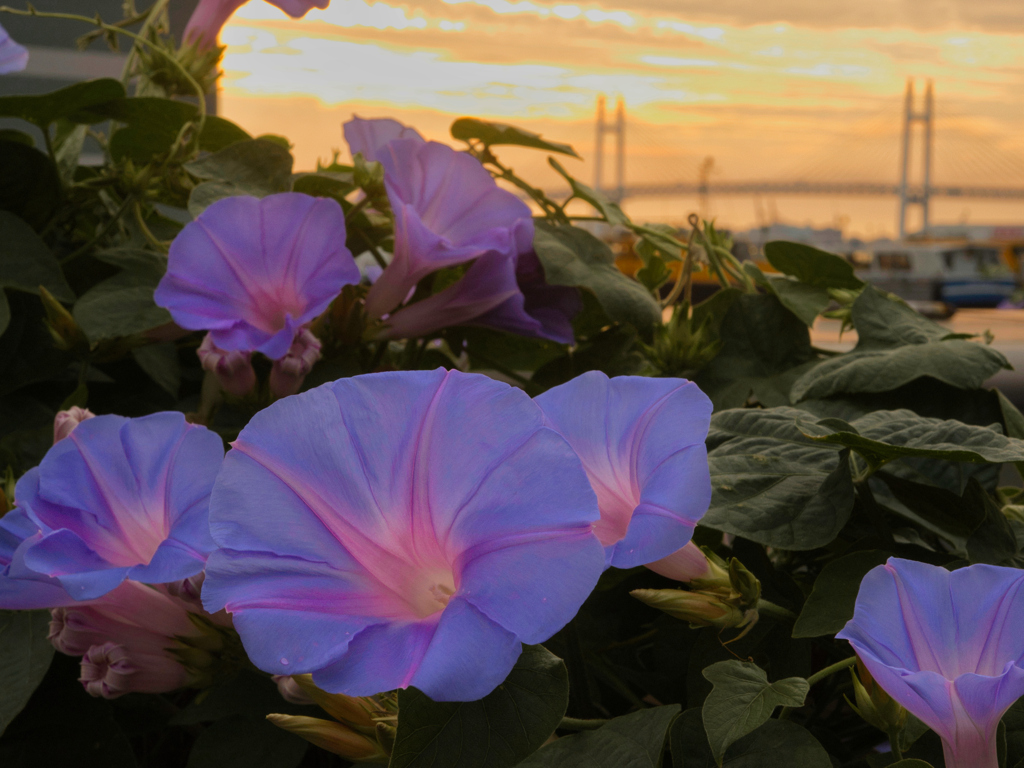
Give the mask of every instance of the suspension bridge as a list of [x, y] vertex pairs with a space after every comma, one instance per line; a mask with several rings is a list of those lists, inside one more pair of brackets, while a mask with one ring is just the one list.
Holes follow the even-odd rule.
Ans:
[[[842, 148], [830, 147], [818, 157], [776, 179], [713, 179], [714, 161], [709, 156], [700, 161], [689, 179], [648, 179], [642, 182], [626, 181], [627, 133], [631, 144], [637, 144], [634, 127], [627, 125], [624, 102], [620, 99], [610, 120], [603, 97], [598, 100], [593, 184], [618, 200], [648, 197], [698, 196], [704, 209], [710, 196], [864, 196], [897, 198], [900, 237], [907, 233], [908, 212], [918, 208], [923, 230], [929, 227], [931, 202], [936, 198], [949, 198], [1024, 201], [1024, 157], [1000, 149], [990, 141], [962, 128], [969, 114], [952, 110], [937, 112], [933, 83], [929, 80], [921, 97], [915, 97], [914, 81], [907, 82], [899, 121], [889, 105], [865, 124], [853, 127], [840, 141]], [[866, 170], [877, 172], [886, 165], [895, 171], [889, 179], [863, 178]], [[611, 184], [605, 179], [606, 146], [613, 146]], [[875, 154], [870, 163], [854, 157], [858, 152]], [[663, 176], [667, 168], [652, 175]]]

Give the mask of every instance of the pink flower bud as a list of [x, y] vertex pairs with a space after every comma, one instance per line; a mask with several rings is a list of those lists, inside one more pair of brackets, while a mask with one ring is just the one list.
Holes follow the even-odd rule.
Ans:
[[190, 675], [178, 661], [166, 654], [149, 654], [132, 651], [117, 643], [108, 642], [88, 648], [82, 659], [80, 681], [88, 693], [94, 696], [112, 699], [129, 692], [160, 693], [182, 688], [190, 683]]
[[[222, 28], [234, 12], [248, 0], [200, 0], [187, 24], [184, 36], [185, 42], [196, 45], [199, 50], [207, 50], [217, 45], [217, 38]], [[267, 0], [294, 18], [300, 17], [313, 8], [326, 8], [330, 0]]]
[[256, 375], [251, 363], [251, 352], [229, 351], [221, 349], [215, 345], [210, 334], [207, 334], [197, 351], [203, 369], [215, 373], [223, 390], [236, 397], [245, 397], [256, 387]]
[[321, 342], [307, 329], [302, 329], [295, 339], [287, 354], [274, 362], [269, 379], [270, 391], [277, 399], [297, 393], [307, 375], [321, 356]]
[[87, 409], [74, 406], [71, 409], [59, 411], [56, 415], [54, 421], [54, 444], [68, 436], [77, 425], [82, 422], [95, 416], [92, 412]]
[[281, 695], [288, 702], [299, 705], [315, 705], [314, 700], [307, 695], [292, 676], [284, 675], [273, 675], [272, 679], [276, 684]]
[[90, 647], [112, 642], [145, 653], [161, 653], [175, 645], [174, 638], [198, 635], [199, 631], [188, 617], [189, 610], [199, 610], [152, 587], [130, 580], [100, 598], [51, 611], [49, 638], [56, 649], [69, 655], [83, 655]]

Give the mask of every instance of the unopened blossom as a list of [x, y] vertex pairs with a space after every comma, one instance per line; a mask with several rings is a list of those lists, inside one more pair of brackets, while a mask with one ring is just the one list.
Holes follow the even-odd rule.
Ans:
[[281, 696], [288, 702], [299, 705], [314, 705], [315, 703], [304, 691], [295, 680], [293, 676], [285, 675], [273, 675], [272, 680], [276, 685]]
[[324, 311], [345, 285], [359, 283], [360, 273], [345, 243], [345, 221], [340, 205], [330, 198], [316, 198], [298, 193], [281, 193], [259, 199], [242, 195], [218, 200], [182, 229], [170, 247], [167, 272], [154, 292], [155, 303], [168, 309], [178, 326], [194, 330], [209, 330], [213, 345], [223, 350], [245, 352], [258, 351], [275, 360], [286, 355], [303, 326]]
[[685, 546], [710, 503], [711, 489], [705, 442], [713, 404], [694, 383], [681, 379], [626, 376], [610, 379], [602, 372], [590, 371], [535, 398], [549, 424], [567, 440], [580, 457], [598, 499], [601, 517], [593, 529], [606, 550], [607, 564], [623, 569], [660, 560]]
[[387, 764], [389, 757], [375, 738], [358, 732], [341, 723], [318, 718], [280, 714], [268, 714], [267, 720], [277, 726], [329, 752], [356, 763]]
[[4, 28], [0, 25], [0, 75], [21, 71], [26, 68], [29, 56], [27, 49], [13, 40]]
[[235, 397], [244, 397], [253, 391], [257, 383], [257, 377], [251, 361], [252, 352], [229, 351], [218, 348], [212, 339], [212, 335], [208, 333], [204, 338], [197, 351], [202, 368], [215, 374], [222, 390]]
[[157, 654], [174, 645], [176, 636], [198, 635], [198, 630], [189, 617], [189, 613], [194, 607], [156, 587], [129, 580], [98, 599], [52, 609], [48, 638], [57, 650], [68, 655], [81, 656], [91, 647], [111, 641], [141, 653]]
[[79, 679], [88, 693], [94, 696], [112, 699], [128, 693], [162, 693], [188, 686], [191, 681], [190, 675], [183, 665], [164, 653], [154, 654], [142, 653], [113, 642], [107, 642], [87, 649], [82, 659]]
[[862, 579], [853, 617], [836, 637], [847, 639], [874, 680], [892, 699], [935, 731], [941, 737], [947, 768], [998, 768], [996, 733], [1004, 712], [1024, 694], [1024, 570], [980, 564], [952, 571], [924, 563], [891, 557], [886, 564], [874, 568]]
[[202, 598], [208, 611], [229, 610], [251, 661], [269, 674], [312, 674], [313, 683], [328, 692], [360, 697], [413, 685], [437, 701], [469, 701], [482, 698], [504, 680], [521, 652], [521, 643], [543, 642], [569, 621], [592, 590], [603, 567], [603, 551], [591, 529], [598, 516], [597, 502], [578, 459], [564, 439], [544, 425], [541, 411], [522, 391], [483, 376], [440, 370], [372, 374], [342, 379], [279, 401], [255, 415], [233, 444], [211, 497], [211, 531], [220, 548], [208, 560]]
[[54, 443], [68, 436], [75, 427], [83, 421], [96, 416], [89, 409], [74, 406], [69, 409], [59, 411], [56, 415], [54, 421]]
[[[199, 50], [207, 50], [216, 46], [220, 31], [234, 12], [249, 0], [200, 0], [187, 23], [184, 35], [184, 42], [197, 46]], [[324, 9], [328, 7], [330, 0], [266, 0], [294, 18], [300, 18], [313, 8]]]
[[287, 354], [273, 363], [269, 379], [270, 393], [276, 398], [286, 397], [298, 392], [305, 378], [321, 356], [321, 342], [307, 329], [302, 329], [296, 337]]
[[702, 586], [711, 583], [720, 583], [729, 586], [729, 574], [727, 570], [709, 558], [697, 545], [690, 541], [677, 551], [663, 558], [646, 564], [647, 568], [665, 577], [687, 583], [699, 582]]
[[[163, 412], [132, 419], [114, 415], [98, 416], [83, 422], [50, 449], [39, 466], [26, 473], [16, 484], [18, 542], [9, 562], [6, 587], [0, 589], [0, 608], [25, 607], [9, 604], [3, 594], [17, 589], [16, 578], [53, 580], [77, 600], [92, 600], [110, 591], [127, 579], [159, 584], [202, 572], [207, 555], [214, 547], [208, 528], [208, 499], [224, 452], [220, 437], [201, 426], [188, 424], [180, 412]], [[61, 603], [42, 603], [31, 607], [52, 607]]]

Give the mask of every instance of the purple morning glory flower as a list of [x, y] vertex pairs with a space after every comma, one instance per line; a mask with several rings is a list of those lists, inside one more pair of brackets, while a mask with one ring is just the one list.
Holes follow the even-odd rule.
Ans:
[[29, 570], [24, 564], [24, 541], [39, 533], [39, 527], [22, 509], [14, 508], [0, 519], [0, 609], [16, 610], [49, 608], [70, 605], [76, 602], [64, 589], [57, 580]]
[[572, 320], [583, 307], [578, 289], [573, 287], [549, 285], [545, 280], [543, 267], [533, 250], [518, 254], [515, 273], [519, 292], [488, 312], [476, 318], [474, 323], [522, 335], [548, 339], [565, 344], [575, 344]]
[[694, 383], [681, 379], [626, 376], [611, 379], [598, 371], [590, 371], [535, 398], [549, 424], [569, 442], [580, 458], [598, 498], [601, 517], [594, 530], [606, 551], [607, 565], [629, 568], [659, 560], [682, 548], [692, 537], [693, 529], [710, 504], [711, 488], [705, 444], [712, 408], [710, 400]]
[[208, 498], [223, 457], [221, 438], [203, 427], [186, 423], [182, 413], [164, 412], [133, 419], [112, 415], [98, 416], [83, 422], [49, 450], [40, 465], [26, 473], [16, 485], [16, 533], [22, 540], [10, 558], [8, 586], [17, 578], [50, 578], [77, 600], [90, 600], [107, 593], [127, 579], [151, 583], [162, 583], [186, 578], [202, 571], [208, 554], [215, 547], [208, 526]]
[[402, 139], [411, 139], [426, 142], [416, 130], [390, 118], [364, 119], [354, 115], [352, 119], [343, 125], [344, 136], [353, 156], [360, 152], [367, 161], [378, 161], [381, 150], [391, 141]]
[[478, 258], [458, 281], [435, 294], [397, 310], [388, 317], [381, 338], [407, 338], [427, 335], [443, 328], [466, 324], [485, 326], [522, 335], [550, 339], [567, 345], [575, 342], [571, 321], [582, 305], [576, 288], [546, 285], [538, 258], [531, 251], [516, 257], [492, 251]]
[[935, 731], [942, 740], [947, 768], [997, 768], [996, 731], [1003, 714], [1024, 692], [1024, 570], [979, 564], [950, 572], [941, 567], [893, 557], [886, 564], [873, 569], [862, 579], [853, 617], [836, 637], [847, 639], [877, 683], [896, 701]]
[[27, 49], [13, 40], [4, 28], [0, 25], [0, 75], [21, 71], [26, 68], [29, 56]]
[[286, 355], [301, 327], [324, 311], [345, 285], [358, 283], [361, 275], [346, 245], [345, 219], [339, 204], [330, 198], [316, 198], [298, 193], [281, 193], [260, 199], [244, 196], [227, 197], [216, 202], [183, 228], [170, 247], [167, 272], [155, 291], [155, 303], [168, 309], [178, 326], [192, 330], [209, 330], [213, 345], [225, 351], [258, 351], [275, 360]]
[[373, 152], [385, 169], [385, 183], [395, 219], [395, 249], [392, 261], [371, 288], [366, 299], [367, 310], [372, 317], [381, 317], [399, 308], [422, 278], [434, 271], [476, 259], [491, 251], [512, 257], [532, 247], [533, 225], [529, 208], [513, 194], [500, 188], [478, 161], [443, 144], [423, 141], [418, 137], [390, 140]]
[[481, 699], [505, 679], [525, 643], [540, 643], [568, 623], [595, 585], [603, 566], [603, 550], [590, 528], [598, 516], [597, 502], [576, 456], [563, 438], [544, 426], [541, 410], [521, 391], [483, 376], [440, 370], [373, 374], [344, 379], [280, 400], [254, 416], [228, 453], [211, 499], [211, 532], [220, 548], [209, 559], [202, 595], [207, 611], [229, 610], [252, 663], [272, 674], [312, 673], [315, 684], [328, 691], [358, 696], [414, 685], [435, 700], [464, 701]]
[[[201, 50], [207, 50], [216, 46], [220, 31], [234, 12], [249, 0], [200, 0], [188, 21], [184, 35], [184, 41], [195, 45]], [[268, 0], [271, 4], [276, 6], [293, 18], [300, 18], [313, 8], [323, 9], [328, 7], [330, 0]]]

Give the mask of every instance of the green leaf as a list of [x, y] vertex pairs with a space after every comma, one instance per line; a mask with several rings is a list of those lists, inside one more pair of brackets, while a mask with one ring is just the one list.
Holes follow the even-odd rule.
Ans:
[[555, 226], [539, 220], [535, 222], [534, 248], [543, 267], [547, 283], [553, 285], [563, 285], [583, 287], [592, 291], [611, 320], [630, 323], [639, 329], [645, 329], [661, 322], [661, 310], [659, 305], [642, 285], [623, 274], [614, 264], [614, 256], [607, 245], [586, 231], [572, 226]]
[[734, 296], [718, 330], [723, 346], [720, 352], [696, 377], [695, 381], [719, 410], [742, 406], [752, 395], [761, 405], [770, 406], [789, 405], [789, 391], [794, 380], [815, 361], [807, 327], [772, 295], [742, 294]]
[[54, 649], [48, 638], [50, 615], [49, 610], [29, 611], [12, 611], [2, 610], [0, 614], [0, 736], [23, 708], [45, 675], [54, 654]]
[[173, 397], [177, 398], [181, 380], [181, 371], [175, 343], [169, 343], [155, 344], [133, 348], [131, 353], [136, 362], [156, 383]]
[[854, 492], [847, 452], [816, 443], [803, 435], [796, 422], [805, 413], [789, 407], [766, 409], [734, 409], [717, 413], [712, 418], [708, 441], [712, 494], [711, 504], [701, 523], [707, 527], [735, 534], [762, 544], [793, 550], [814, 549], [832, 542], [849, 518], [853, 506]]
[[774, 293], [781, 303], [809, 327], [813, 326], [815, 319], [829, 304], [831, 300], [825, 288], [804, 283], [797, 280], [784, 277], [767, 276], [753, 263], [748, 262], [743, 265], [745, 272], [751, 276], [757, 284]]
[[263, 719], [267, 713], [280, 713], [323, 717], [322, 711], [317, 706], [293, 704], [283, 699], [277, 687], [268, 677], [254, 671], [241, 671], [234, 677], [221, 681], [204, 691], [203, 695], [195, 697], [189, 704], [178, 711], [170, 720], [170, 725], [192, 725], [220, 720], [227, 717], [239, 715], [254, 719]]
[[794, 625], [792, 634], [794, 638], [816, 637], [824, 635], [833, 635], [841, 630], [853, 615], [856, 598], [864, 575], [873, 568], [886, 562], [891, 553], [878, 550], [868, 550], [851, 553], [827, 563], [816, 579], [811, 593], [808, 597]]
[[602, 192], [592, 188], [574, 178], [553, 158], [549, 157], [548, 162], [570, 185], [573, 196], [583, 200], [588, 203], [601, 213], [608, 223], [612, 225], [631, 226], [631, 222], [619, 205]]
[[396, 740], [389, 768], [475, 768], [482, 765], [491, 768], [510, 768], [538, 749], [553, 732], [564, 715], [568, 702], [568, 675], [564, 663], [541, 646], [524, 646], [522, 654], [505, 682], [483, 699], [473, 702], [437, 703], [412, 687], [399, 692], [400, 713]]
[[[783, 765], [787, 768], [832, 768], [832, 763], [828, 754], [821, 745], [808, 731], [792, 722], [770, 719], [755, 730], [737, 741], [726, 751], [722, 765], [725, 768], [778, 768]], [[693, 708], [684, 712], [673, 724], [669, 735], [674, 765], [682, 763], [683, 768], [713, 768], [716, 764], [705, 734], [700, 708]]]
[[194, 188], [189, 201], [189, 211], [195, 216], [211, 203], [220, 198], [235, 195], [249, 195], [260, 197], [290, 190], [293, 159], [289, 151], [276, 142], [263, 139], [257, 139], [235, 143], [208, 156], [185, 164], [186, 171], [197, 177], [208, 181]]
[[[996, 389], [997, 398], [1003, 420], [1005, 433], [1010, 437], [1020, 439], [1024, 439], [1024, 416], [1011, 401], [1007, 399], [1000, 390]], [[1016, 466], [1018, 473], [1023, 480], [1024, 478], [1024, 462], [1017, 462]]]
[[233, 715], [214, 723], [200, 733], [192, 748], [186, 768], [293, 768], [301, 763], [309, 744], [300, 738], [281, 729], [264, 720], [237, 715]]
[[924, 417], [906, 409], [891, 411], [873, 411], [845, 426], [837, 420], [826, 419], [813, 424], [805, 419], [800, 421], [801, 431], [813, 440], [839, 445], [853, 449], [875, 465], [897, 458], [915, 456], [974, 463], [1002, 463], [1024, 461], [1024, 440], [1006, 437], [998, 431], [999, 425], [984, 427], [966, 424], [953, 420], [943, 420]]
[[547, 141], [538, 134], [505, 124], [485, 121], [473, 118], [460, 118], [453, 123], [450, 130], [452, 137], [468, 143], [472, 139], [478, 140], [488, 146], [501, 145], [513, 145], [534, 148], [568, 155], [578, 158], [580, 157], [570, 145]]
[[[129, 158], [139, 165], [144, 165], [166, 152], [173, 144], [185, 124], [198, 118], [198, 111], [194, 105], [174, 100], [152, 97], [133, 97], [113, 101], [102, 105], [95, 110], [96, 116], [115, 120], [127, 124], [111, 136], [109, 150], [115, 160]], [[199, 143], [201, 149], [215, 152], [236, 143], [252, 139], [250, 135], [232, 122], [215, 116], [206, 116]]]
[[293, 180], [293, 191], [320, 197], [331, 197], [340, 200], [357, 188], [353, 181], [352, 173], [345, 173], [321, 171], [322, 172], [298, 174]]
[[165, 271], [165, 263], [162, 258], [146, 251], [121, 249], [108, 251], [96, 255], [102, 260], [125, 267], [122, 272], [101, 282], [79, 298], [73, 308], [73, 315], [90, 341], [122, 337], [149, 330], [173, 320], [168, 312], [154, 303], [153, 297], [155, 289]]
[[998, 371], [1011, 366], [1002, 354], [988, 346], [958, 338], [951, 338], [947, 330], [917, 313], [901, 302], [889, 300], [874, 287], [865, 289], [853, 304], [852, 319], [859, 335], [858, 344], [851, 352], [824, 361], [805, 373], [794, 383], [791, 393], [793, 402], [811, 398], [824, 398], [841, 394], [886, 392], [924, 376], [929, 376], [961, 389], [976, 389]]
[[29, 147], [35, 147], [35, 139], [29, 134], [15, 129], [5, 128], [0, 130], [0, 141], [8, 141], [22, 144]]
[[635, 275], [637, 280], [651, 291], [656, 291], [670, 278], [670, 273], [663, 259], [657, 256], [651, 256], [646, 261], [645, 266], [638, 270]]
[[597, 729], [563, 737], [543, 748], [521, 763], [518, 768], [660, 768], [668, 730], [681, 709], [678, 703], [639, 711], [613, 719]]
[[70, 303], [76, 299], [63, 274], [59, 264], [47, 246], [23, 219], [6, 211], [0, 211], [0, 287], [14, 288], [38, 295], [40, 285], [44, 286], [54, 297], [63, 302]]
[[21, 217], [37, 231], [41, 231], [50, 219], [60, 204], [62, 196], [61, 185], [57, 170], [50, 158], [35, 148], [20, 143], [0, 140], [0, 211], [8, 211]]
[[840, 256], [804, 244], [784, 241], [772, 241], [765, 244], [765, 255], [769, 263], [780, 272], [792, 276], [802, 283], [823, 289], [829, 288], [857, 290], [863, 287], [865, 283], [855, 276], [853, 265]]
[[715, 686], [703, 704], [702, 717], [712, 753], [719, 767], [729, 746], [767, 721], [777, 706], [799, 707], [803, 705], [810, 686], [804, 678], [793, 677], [769, 683], [765, 672], [754, 663], [730, 660], [713, 664], [702, 671], [703, 676]]
[[0, 337], [5, 332], [10, 322], [11, 316], [10, 306], [5, 294], [4, 290], [0, 287]]
[[100, 104], [125, 97], [125, 89], [118, 80], [107, 78], [77, 83], [47, 94], [28, 96], [9, 96], [0, 98], [0, 117], [17, 117], [33, 123], [43, 129], [60, 118], [66, 118], [75, 122], [90, 124], [102, 121], [102, 116], [98, 120], [91, 109]]
[[87, 126], [73, 123], [62, 119], [57, 122], [57, 128], [54, 140], [54, 153], [58, 172], [62, 184], [66, 187], [73, 182], [86, 136]]

